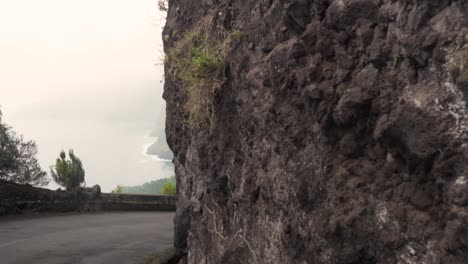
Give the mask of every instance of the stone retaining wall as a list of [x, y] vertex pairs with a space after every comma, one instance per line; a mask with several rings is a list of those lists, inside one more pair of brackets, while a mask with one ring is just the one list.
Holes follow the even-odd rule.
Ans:
[[116, 211], [175, 211], [175, 196], [134, 195], [132, 194], [102, 194], [98, 187], [88, 188], [84, 188], [72, 191], [54, 191], [42, 188], [38, 188], [28, 185], [22, 185], [0, 180], [0, 216], [5, 215], [28, 213], [53, 213], [76, 212]]
[[175, 211], [176, 205], [176, 196], [154, 195], [148, 195], [126, 194], [101, 194], [101, 210], [108, 211], [116, 210], [119, 211], [161, 211]]

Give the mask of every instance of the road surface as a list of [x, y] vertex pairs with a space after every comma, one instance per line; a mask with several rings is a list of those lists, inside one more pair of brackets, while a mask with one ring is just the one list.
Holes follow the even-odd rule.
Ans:
[[29, 219], [0, 219], [0, 264], [7, 264], [109, 264], [126, 264], [139, 263], [142, 258], [160, 249], [164, 249], [172, 246], [173, 236], [173, 221], [174, 213], [153, 212], [149, 213], [143, 212], [130, 212], [128, 213], [115, 213], [83, 214], [41, 217]]

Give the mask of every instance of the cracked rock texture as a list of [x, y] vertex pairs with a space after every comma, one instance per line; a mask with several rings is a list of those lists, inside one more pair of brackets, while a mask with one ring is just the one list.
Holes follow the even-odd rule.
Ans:
[[468, 118], [465, 103], [468, 91], [468, 1], [444, 0], [423, 1], [412, 0], [170, 0], [166, 28], [165, 51], [170, 52], [185, 35], [204, 25], [208, 35], [238, 30], [240, 37], [227, 46], [225, 82], [216, 94], [212, 121], [193, 126], [187, 125], [187, 93], [182, 80], [170, 71], [170, 60], [166, 65], [165, 98], [167, 102], [167, 138], [174, 155], [178, 187], [178, 207], [175, 222], [175, 246], [187, 256], [181, 263], [409, 263], [468, 263]]

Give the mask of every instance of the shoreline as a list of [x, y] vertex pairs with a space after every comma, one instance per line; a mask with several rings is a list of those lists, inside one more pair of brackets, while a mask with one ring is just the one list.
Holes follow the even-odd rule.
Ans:
[[[143, 155], [152, 159], [153, 160], [161, 162], [172, 162], [172, 160], [165, 159], [161, 159], [158, 155], [149, 154], [147, 149], [155, 143], [155, 141], [151, 143], [147, 143], [143, 145]], [[145, 138], [146, 138], [158, 140], [158, 137], [152, 137], [149, 135], [145, 136]]]

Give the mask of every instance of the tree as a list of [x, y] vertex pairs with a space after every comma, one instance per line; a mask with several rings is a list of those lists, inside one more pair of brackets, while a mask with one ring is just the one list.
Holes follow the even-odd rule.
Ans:
[[163, 195], [176, 195], [176, 185], [170, 182], [167, 182], [163, 187]]
[[47, 185], [49, 182], [46, 172], [42, 170], [36, 157], [38, 152], [36, 143], [33, 141], [24, 141], [23, 137], [18, 135], [7, 125], [2, 122], [2, 114], [0, 110], [0, 179], [15, 182], [21, 184], [29, 184], [37, 186]]
[[76, 156], [74, 154], [73, 150], [70, 150], [69, 153], [70, 160], [67, 160], [66, 153], [62, 150], [59, 157], [56, 161], [56, 165], [51, 167], [51, 173], [52, 177], [56, 183], [64, 187], [68, 190], [74, 189], [84, 185], [85, 179], [85, 171], [83, 168], [82, 161]]
[[167, 4], [167, 0], [158, 0], [158, 2], [159, 10], [163, 12], [167, 12], [168, 10]]
[[119, 185], [110, 193], [115, 194], [122, 194], [123, 192], [123, 187], [120, 185]]

